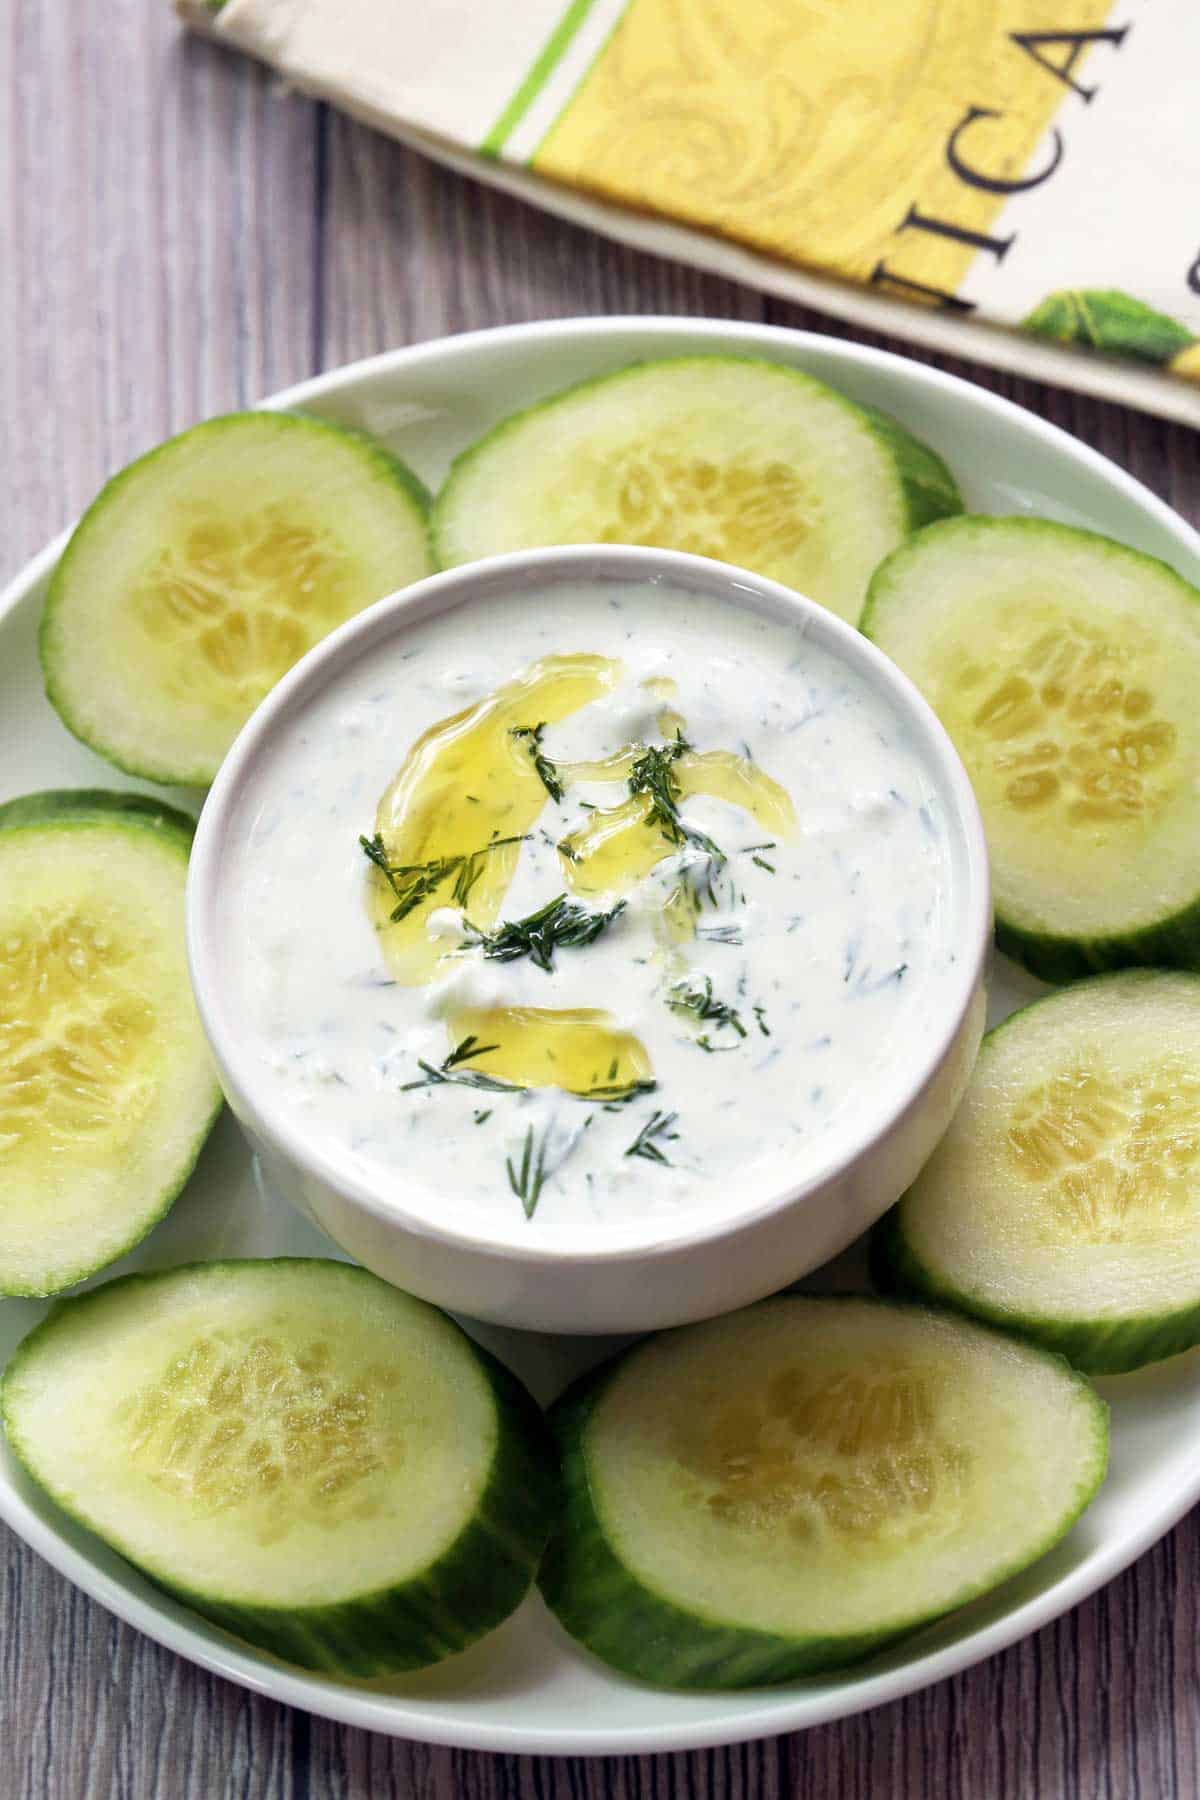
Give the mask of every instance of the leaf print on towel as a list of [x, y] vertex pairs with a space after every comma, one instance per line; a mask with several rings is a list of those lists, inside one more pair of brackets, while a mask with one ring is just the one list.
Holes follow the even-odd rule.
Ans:
[[1196, 347], [1192, 332], [1175, 320], [1121, 290], [1072, 290], [1061, 290], [1047, 296], [1022, 322], [1023, 329], [1062, 342], [1080, 345], [1157, 364], [1169, 363], [1183, 374], [1187, 369], [1179, 366]]

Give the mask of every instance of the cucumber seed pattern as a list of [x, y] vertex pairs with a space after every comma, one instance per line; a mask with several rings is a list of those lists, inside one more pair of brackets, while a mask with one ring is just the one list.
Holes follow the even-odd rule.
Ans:
[[951, 685], [952, 728], [973, 778], [983, 777], [994, 795], [1022, 814], [1054, 810], [1066, 824], [1085, 827], [1138, 820], [1155, 813], [1171, 795], [1177, 780], [1175, 725], [1156, 714], [1154, 694], [1146, 683], [1146, 653], [1131, 626], [1109, 634], [1079, 618], [1056, 617], [1015, 655], [1004, 674], [972, 661], [955, 671]]
[[903, 1542], [951, 1527], [964, 1498], [971, 1465], [966, 1451], [944, 1439], [937, 1426], [945, 1388], [941, 1376], [927, 1368], [880, 1363], [828, 1374], [788, 1368], [773, 1376], [765, 1393], [723, 1408], [689, 1428], [683, 1466], [700, 1479], [710, 1514], [740, 1530], [786, 1531], [801, 1541], [815, 1538]]
[[1006, 1136], [1012, 1163], [1031, 1185], [1030, 1205], [1033, 1218], [1043, 1217], [1048, 1242], [1058, 1242], [1064, 1230], [1076, 1241], [1094, 1244], [1160, 1242], [1166, 1234], [1194, 1230], [1196, 1172], [1200, 1157], [1200, 1075], [1182, 1058], [1167, 1056], [1120, 1078], [1099, 1071], [1085, 1060], [1024, 1094], [1013, 1110]]
[[304, 522], [289, 508], [271, 503], [233, 523], [215, 514], [198, 513], [188, 527], [158, 553], [129, 598], [134, 615], [159, 655], [164, 680], [175, 696], [225, 713], [249, 711], [288, 669], [321, 638], [350, 615], [363, 600], [354, 560], [325, 528]]
[[[587, 451], [570, 460], [554, 503], [564, 524], [563, 541], [593, 541], [674, 549], [767, 572], [785, 563], [802, 549], [817, 523], [812, 500], [794, 469], [783, 462], [731, 457], [720, 465], [656, 438], [624, 445], [601, 458]], [[576, 528], [571, 519], [576, 508], [585, 514]]]
[[101, 912], [86, 917], [74, 909], [46, 910], [32, 927], [0, 933], [0, 1168], [24, 1152], [62, 1156], [96, 1148], [98, 1140], [133, 1136], [153, 1091], [156, 1054], [154, 1009], [141, 993], [133, 990], [123, 971], [133, 952]]
[[252, 1516], [255, 1539], [263, 1547], [281, 1540], [301, 1520], [332, 1528], [348, 1519], [368, 1520], [382, 1512], [385, 1496], [374, 1478], [395, 1473], [403, 1446], [384, 1422], [382, 1398], [397, 1386], [399, 1373], [382, 1362], [349, 1378], [335, 1367], [331, 1345], [318, 1339], [302, 1347], [281, 1343], [259, 1330], [200, 1337], [171, 1361], [160, 1377], [126, 1400], [116, 1414], [131, 1459], [154, 1484], [198, 1513], [210, 1515], [233, 1508]]

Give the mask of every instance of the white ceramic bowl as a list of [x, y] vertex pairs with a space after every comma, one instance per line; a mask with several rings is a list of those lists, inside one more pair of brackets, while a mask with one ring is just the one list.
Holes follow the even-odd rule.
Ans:
[[[227, 1097], [261, 1161], [266, 1178], [351, 1255], [398, 1286], [456, 1311], [505, 1325], [567, 1333], [607, 1333], [658, 1328], [724, 1312], [777, 1289], [827, 1261], [867, 1229], [908, 1185], [947, 1127], [977, 1050], [983, 1021], [982, 976], [991, 923], [986, 854], [979, 814], [966, 774], [941, 726], [907, 678], [857, 632], [813, 602], [760, 577], [703, 559], [649, 549], [570, 547], [500, 557], [437, 575], [372, 606], [319, 644], [267, 697], [231, 748], [203, 809], [192, 854], [188, 893], [189, 954], [196, 997]], [[957, 955], [944, 973], [930, 974], [932, 1028], [879, 1087], [782, 1191], [731, 1187], [727, 1206], [715, 1221], [631, 1224], [609, 1238], [514, 1241], [454, 1202], [452, 1171], [435, 1204], [399, 1179], [390, 1192], [306, 1131], [304, 1114], [279, 1101], [254, 1050], [221, 946], [240, 928], [226, 853], [264, 753], [277, 754], [281, 727], [293, 727], [329, 680], [415, 623], [452, 608], [527, 594], [532, 605], [562, 582], [619, 581], [624, 592], [659, 580], [794, 624], [866, 681], [906, 723], [940, 798], [950, 844], [947, 926]]]

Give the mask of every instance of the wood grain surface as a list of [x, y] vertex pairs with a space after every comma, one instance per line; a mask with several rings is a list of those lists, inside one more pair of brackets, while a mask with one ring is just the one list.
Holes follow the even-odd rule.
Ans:
[[[775, 322], [852, 335], [846, 328], [731, 285], [614, 247], [448, 174], [314, 104], [282, 93], [271, 77], [219, 49], [186, 38], [161, 0], [0, 0], [0, 577], [6, 578], [79, 511], [110, 472], [166, 434], [312, 373], [385, 348], [494, 323], [606, 312], [684, 313]], [[0, 1800], [525, 1800], [985, 1800], [1151, 1800], [1199, 1794], [1200, 1530], [1194, 1516], [1108, 1588], [1062, 1620], [993, 1660], [908, 1700], [809, 1734], [704, 1754], [589, 1761], [506, 1758], [423, 1748], [312, 1719], [205, 1674], [132, 1631], [78, 1592], [0, 1526]], [[943, 361], [1064, 426], [1132, 471], [1194, 522], [1200, 523], [1200, 434], [1087, 399]]]

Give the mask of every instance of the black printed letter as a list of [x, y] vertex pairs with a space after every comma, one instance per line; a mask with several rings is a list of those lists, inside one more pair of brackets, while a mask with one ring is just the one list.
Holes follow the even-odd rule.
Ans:
[[1056, 129], [1052, 134], [1054, 148], [1051, 161], [1044, 169], [1031, 176], [1018, 179], [988, 176], [963, 161], [957, 147], [960, 138], [973, 123], [979, 120], [1004, 116], [992, 109], [971, 106], [948, 138], [945, 153], [948, 164], [957, 176], [970, 186], [989, 192], [1008, 195], [1026, 191], [1040, 185], [1052, 175], [1060, 162], [1063, 152], [1062, 137]]
[[936, 301], [942, 309], [966, 313], [974, 310], [975, 303], [963, 300], [947, 291], [897, 275], [888, 269], [885, 262], [879, 260], [869, 278], [869, 285], [887, 286]]
[[[1101, 30], [1074, 32], [1052, 32], [1010, 33], [1010, 39], [1037, 63], [1089, 104], [1098, 90], [1096, 86], [1085, 87], [1073, 78], [1073, 69], [1086, 44], [1105, 40], [1118, 49], [1129, 31], [1129, 26]], [[1068, 55], [1061, 63], [1056, 63], [1040, 49], [1040, 45], [1071, 45]]]
[[1015, 233], [1003, 239], [976, 232], [947, 221], [922, 213], [916, 205], [911, 205], [908, 212], [897, 228], [897, 232], [912, 228], [939, 235], [979, 250], [989, 250], [1000, 263], [1015, 240]]

